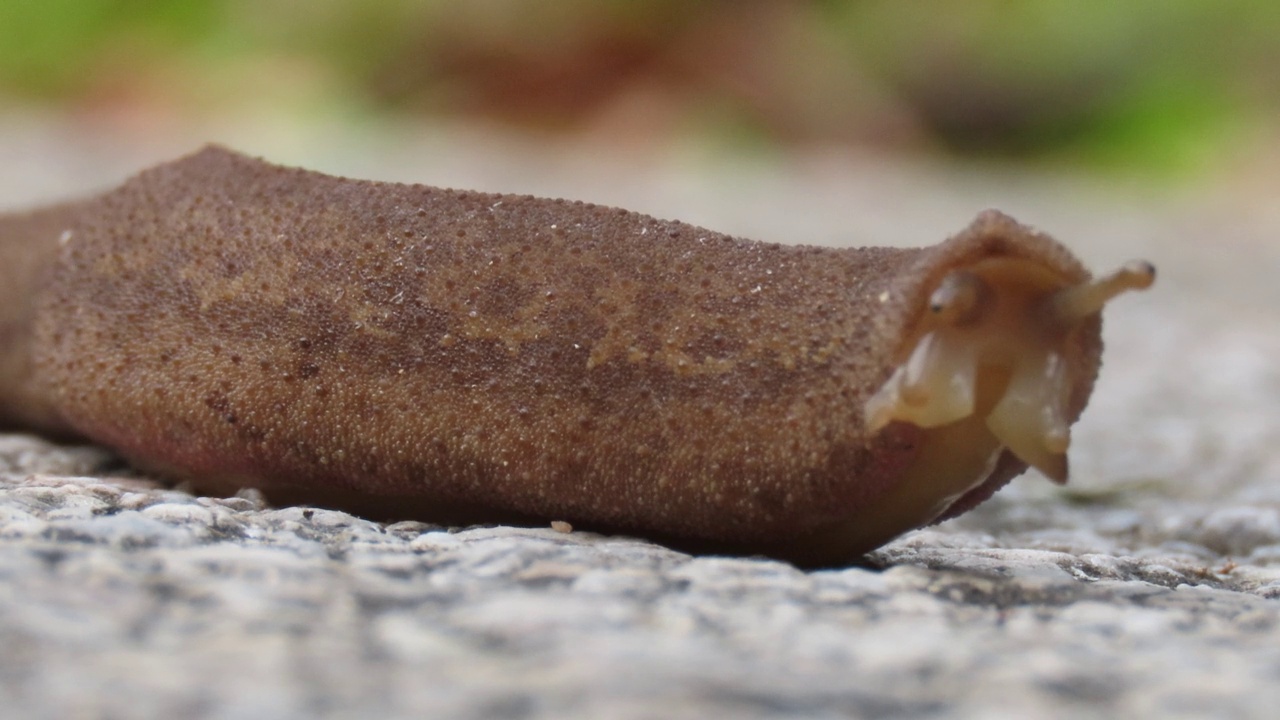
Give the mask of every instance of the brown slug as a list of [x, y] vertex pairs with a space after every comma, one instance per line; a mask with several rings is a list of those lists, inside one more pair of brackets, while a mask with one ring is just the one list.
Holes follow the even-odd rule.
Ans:
[[91, 439], [116, 449], [137, 466], [214, 494], [259, 487], [274, 503], [312, 503], [371, 515], [456, 523], [563, 519], [578, 527], [630, 532], [705, 550], [765, 554], [809, 565], [847, 562], [911, 529], [957, 515], [981, 502], [1031, 464], [1059, 483], [1066, 479], [1069, 430], [1088, 400], [1101, 361], [1100, 309], [1115, 294], [1152, 283], [1154, 268], [1137, 262], [1097, 281], [1056, 241], [992, 210], [943, 243], [923, 249], [835, 249], [759, 243], [626, 211], [576, 202], [344, 179], [275, 165], [214, 147], [143, 172], [102, 196], [0, 219], [0, 424]]

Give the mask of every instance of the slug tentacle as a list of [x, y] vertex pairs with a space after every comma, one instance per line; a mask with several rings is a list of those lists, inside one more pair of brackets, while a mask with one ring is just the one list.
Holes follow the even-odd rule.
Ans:
[[1113, 273], [1097, 280], [1066, 288], [1053, 294], [1050, 299], [1051, 311], [1059, 323], [1070, 326], [1091, 315], [1099, 313], [1110, 300], [1126, 291], [1146, 289], [1153, 284], [1156, 276], [1156, 269], [1151, 263], [1144, 261], [1131, 261]]
[[921, 337], [908, 360], [897, 369], [891, 379], [880, 392], [866, 404], [869, 428], [874, 432], [894, 420], [908, 422], [923, 428], [934, 427], [963, 419], [974, 413], [978, 358], [976, 346], [956, 332], [936, 331]]
[[1021, 359], [1013, 372], [1004, 395], [986, 418], [986, 426], [1004, 446], [1025, 462], [1059, 484], [1066, 483], [1068, 471], [1066, 452], [1069, 445], [1069, 422], [1066, 415], [1066, 398], [1070, 388], [1065, 362], [1058, 352], [1047, 352], [1036, 356]]

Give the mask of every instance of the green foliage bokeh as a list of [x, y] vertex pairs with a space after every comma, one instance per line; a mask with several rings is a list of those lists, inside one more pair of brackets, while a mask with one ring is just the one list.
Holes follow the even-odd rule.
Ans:
[[728, 133], [755, 126], [748, 136], [775, 142], [911, 141], [937, 151], [983, 156], [1050, 157], [1072, 154], [1092, 160], [1173, 169], [1198, 163], [1274, 120], [1280, 104], [1280, 4], [1264, 0], [918, 0], [557, 0], [535, 4], [521, 0], [187, 0], [6, 0], [0, 4], [0, 107], [93, 108], [95, 104], [141, 102], [199, 112], [268, 105], [311, 112], [320, 106], [357, 114], [421, 117], [491, 115], [519, 125], [568, 127], [640, 87], [688, 116], [713, 118]]

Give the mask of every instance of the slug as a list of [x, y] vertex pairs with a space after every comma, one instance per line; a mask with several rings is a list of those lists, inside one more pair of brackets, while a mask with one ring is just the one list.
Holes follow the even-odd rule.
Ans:
[[574, 527], [632, 533], [706, 551], [765, 554], [805, 565], [845, 564], [906, 531], [955, 516], [976, 505], [1031, 465], [1059, 483], [1066, 479], [1070, 427], [1086, 405], [1101, 361], [1100, 310], [1115, 294], [1152, 284], [1153, 266], [1138, 261], [1096, 280], [1056, 241], [992, 210], [936, 247], [835, 249], [761, 243], [627, 211], [577, 202], [345, 179], [275, 165], [212, 146], [188, 157], [154, 167], [98, 197], [0, 218], [0, 424], [104, 443], [138, 467], [213, 494], [258, 487], [273, 503], [312, 503], [382, 518], [407, 517], [448, 523], [569, 521]]

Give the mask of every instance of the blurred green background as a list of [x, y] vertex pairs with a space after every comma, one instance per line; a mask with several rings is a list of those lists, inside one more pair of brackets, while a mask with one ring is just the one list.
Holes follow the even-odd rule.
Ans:
[[696, 138], [739, 149], [839, 144], [947, 157], [991, 157], [1178, 176], [1211, 168], [1274, 140], [1280, 105], [1280, 4], [1271, 0], [707, 0], [468, 0], [462, 1], [344, 0], [5, 0], [0, 3], [0, 112], [53, 111], [90, 124], [134, 125], [266, 110], [299, 120], [491, 123], [528, 132], [646, 142]]

